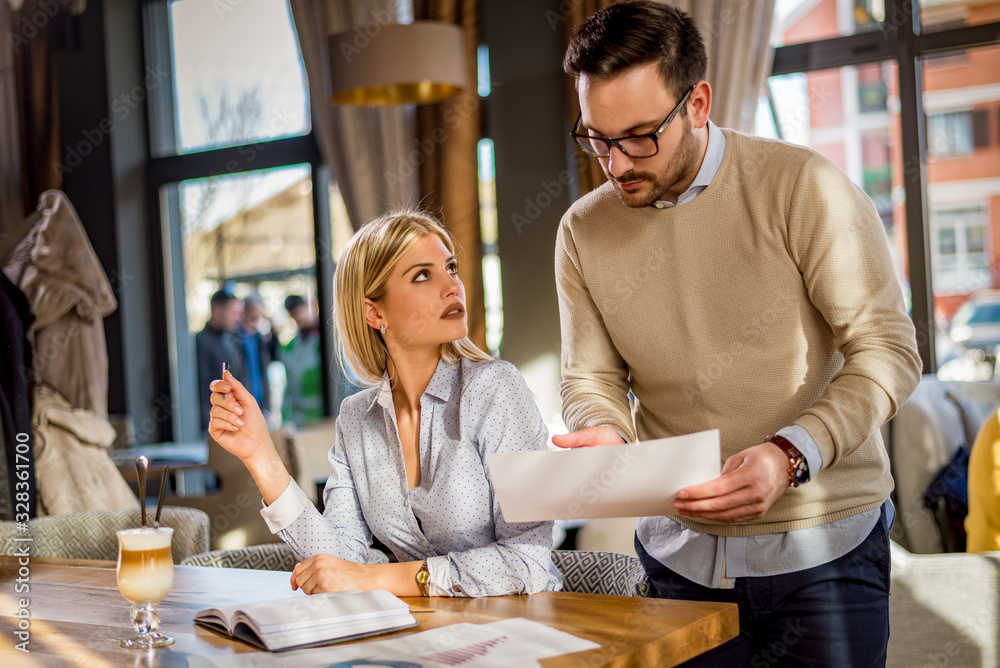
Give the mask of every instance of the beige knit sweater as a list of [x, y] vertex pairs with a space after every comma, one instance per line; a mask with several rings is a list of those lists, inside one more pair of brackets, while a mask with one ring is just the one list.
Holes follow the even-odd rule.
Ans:
[[824, 156], [808, 149], [725, 130], [727, 143], [724, 159], [713, 182], [694, 201], [673, 209], [628, 208], [608, 183], [576, 202], [562, 219], [557, 237], [556, 272], [562, 332], [563, 416], [570, 430], [605, 424], [641, 440], [719, 428], [723, 461], [738, 451], [763, 442], [767, 435], [793, 423], [805, 428], [820, 447], [823, 470], [803, 487], [789, 489], [760, 520], [739, 525], [680, 519], [696, 530], [728, 536], [782, 532], [827, 523], [880, 506], [893, 488], [888, 461], [878, 430], [917, 387], [921, 371], [913, 324], [907, 316], [882, 224], [869, 198]]

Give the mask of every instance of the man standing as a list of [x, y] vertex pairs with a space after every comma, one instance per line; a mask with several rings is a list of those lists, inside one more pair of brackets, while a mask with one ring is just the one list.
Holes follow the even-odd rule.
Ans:
[[275, 355], [276, 345], [273, 328], [266, 328], [266, 335], [260, 331], [260, 322], [267, 320], [262, 300], [256, 294], [246, 297], [243, 303], [243, 314], [236, 332], [241, 344], [247, 368], [247, 380], [246, 385], [262, 410], [266, 418], [270, 418], [270, 389], [268, 379], [268, 368]]
[[665, 4], [639, 1], [613, 5], [589, 18], [570, 42], [563, 68], [575, 78], [582, 112], [574, 132], [582, 150], [598, 159], [609, 181], [574, 204], [562, 220], [557, 237], [556, 270], [562, 332], [563, 415], [573, 433], [553, 438], [562, 447], [594, 446], [719, 428], [724, 462], [720, 478], [680, 491], [675, 517], [639, 518], [635, 546], [658, 596], [739, 603], [741, 634], [693, 665], [869, 665], [884, 663], [888, 632], [890, 493], [893, 483], [878, 430], [919, 383], [921, 365], [880, 219], [868, 197], [825, 157], [809, 149], [720, 129], [709, 121], [711, 99], [704, 42], [689, 16]]
[[226, 289], [222, 289], [213, 294], [210, 301], [211, 315], [204, 328], [195, 337], [198, 366], [199, 403], [202, 429], [207, 430], [211, 409], [209, 384], [214, 380], [221, 377], [223, 362], [229, 362], [232, 374], [239, 379], [246, 379], [246, 365], [240, 342], [235, 333], [243, 313], [243, 302]]
[[286, 368], [287, 382], [285, 394], [282, 403], [283, 423], [290, 423], [300, 428], [308, 422], [323, 419], [323, 393], [321, 372], [320, 335], [317, 308], [301, 296], [292, 294], [285, 299], [284, 306], [297, 325], [298, 333], [288, 344], [280, 349], [279, 358]]

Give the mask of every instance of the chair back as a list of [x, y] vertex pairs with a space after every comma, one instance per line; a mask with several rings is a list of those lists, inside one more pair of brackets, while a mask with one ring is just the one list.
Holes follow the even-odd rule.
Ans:
[[[207, 464], [215, 473], [218, 484], [218, 492], [209, 495], [177, 497], [171, 500], [175, 505], [198, 509], [206, 513], [210, 520], [210, 545], [203, 552], [209, 549], [235, 548], [263, 543], [279, 541], [278, 537], [272, 534], [260, 513], [261, 495], [254, 479], [242, 461], [209, 438]], [[286, 431], [276, 430], [269, 433], [279, 455], [289, 472], [294, 478], [296, 466]]]
[[[116, 531], [141, 525], [140, 510], [96, 510], [74, 513], [46, 516], [30, 520], [25, 531], [18, 530], [18, 523], [6, 521], [0, 522], [0, 554], [18, 554], [24, 545], [28, 545], [29, 555], [35, 557], [104, 560], [116, 560], [118, 555]], [[206, 551], [209, 545], [209, 517], [203, 512], [195, 509], [166, 506], [162, 509], [160, 524], [174, 529], [172, 541], [172, 557], [175, 564], [190, 556]], [[153, 508], [148, 508], [147, 520], [152, 521]], [[31, 537], [30, 541], [16, 540]]]
[[[582, 593], [624, 596], [649, 596], [649, 587], [644, 570], [637, 558], [617, 553], [569, 550], [554, 550], [552, 554], [553, 562], [564, 575], [564, 591]], [[281, 543], [250, 546], [242, 549], [219, 550], [191, 556], [183, 561], [182, 565], [268, 570], [291, 571], [298, 561], [288, 544]]]
[[310, 423], [289, 435], [289, 446], [290, 456], [297, 466], [293, 476], [308, 498], [318, 505], [320, 501], [316, 480], [326, 480], [329, 476], [332, 468], [328, 455], [334, 444], [336, 436], [336, 420], [324, 420]]
[[582, 593], [623, 596], [649, 596], [649, 586], [644, 570], [638, 558], [618, 553], [576, 550], [553, 550], [552, 555], [553, 561], [564, 577], [563, 591]]
[[916, 390], [890, 422], [887, 450], [895, 486], [893, 501], [896, 508], [896, 521], [890, 537], [912, 553], [925, 554], [945, 552], [945, 542], [938, 518], [924, 504], [924, 493], [944, 466], [948, 463], [963, 444], [970, 448], [983, 421], [1000, 402], [1000, 384], [981, 382], [942, 381], [931, 375], [925, 375]]
[[291, 549], [288, 545], [283, 542], [250, 546], [244, 548], [224, 550], [219, 550], [191, 556], [183, 561], [181, 565], [208, 567], [239, 568], [261, 570], [291, 571], [298, 561]]

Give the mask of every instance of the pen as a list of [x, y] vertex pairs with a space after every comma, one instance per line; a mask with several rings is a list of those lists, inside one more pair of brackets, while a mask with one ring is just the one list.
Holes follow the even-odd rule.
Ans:
[[[224, 381], [225, 373], [230, 370], [230, 366], [227, 362], [223, 362], [222, 367], [222, 377]], [[224, 398], [228, 398], [229, 394], [228, 392], [224, 394]]]

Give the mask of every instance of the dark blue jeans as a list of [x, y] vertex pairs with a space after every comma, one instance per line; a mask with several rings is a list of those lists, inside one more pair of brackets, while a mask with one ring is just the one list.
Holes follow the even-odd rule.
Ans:
[[800, 571], [776, 576], [737, 578], [734, 589], [714, 589], [703, 587], [680, 576], [649, 556], [636, 538], [635, 547], [652, 584], [653, 596], [660, 598], [736, 603], [739, 609], [740, 635], [725, 644], [683, 665], [704, 666], [766, 668], [772, 666], [791, 666], [861, 668], [885, 665], [889, 633], [888, 600], [890, 585], [889, 520], [883, 504], [880, 519], [866, 539], [852, 551], [829, 563]]

